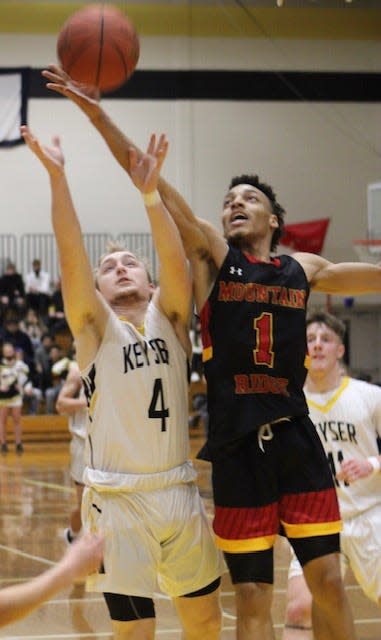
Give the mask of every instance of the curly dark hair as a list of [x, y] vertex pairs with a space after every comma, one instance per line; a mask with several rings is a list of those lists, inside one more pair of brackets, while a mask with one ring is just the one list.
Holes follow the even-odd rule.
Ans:
[[283, 232], [284, 222], [284, 217], [286, 213], [285, 209], [279, 204], [276, 198], [276, 195], [272, 187], [266, 183], [260, 181], [258, 175], [254, 174], [241, 174], [243, 175], [233, 177], [229, 186], [229, 190], [238, 185], [243, 184], [248, 184], [256, 188], [266, 195], [270, 202], [271, 203], [272, 211], [277, 217], [279, 226], [274, 231], [271, 242], [271, 251], [275, 251], [278, 245]]

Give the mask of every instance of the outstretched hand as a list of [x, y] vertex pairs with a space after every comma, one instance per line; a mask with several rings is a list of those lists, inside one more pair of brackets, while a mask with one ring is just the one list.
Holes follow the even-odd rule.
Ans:
[[27, 125], [22, 125], [20, 128], [23, 138], [27, 145], [31, 150], [39, 159], [51, 175], [59, 175], [63, 173], [64, 163], [64, 157], [61, 148], [59, 136], [53, 136], [51, 146], [47, 145], [42, 145], [36, 137], [32, 133]]
[[104, 547], [104, 537], [86, 532], [69, 547], [61, 561], [63, 567], [67, 567], [68, 571], [72, 572], [72, 577], [77, 580], [86, 578], [86, 576], [97, 571], [101, 565], [103, 559]]
[[149, 193], [156, 190], [162, 166], [168, 151], [168, 141], [164, 133], [160, 135], [158, 142], [156, 142], [156, 135], [152, 133], [146, 152], [139, 157], [137, 150], [132, 147], [129, 149], [130, 169], [130, 175], [133, 182], [138, 189], [143, 193]]
[[100, 97], [100, 92], [96, 87], [76, 82], [60, 67], [54, 64], [50, 64], [46, 70], [42, 71], [42, 75], [49, 81], [45, 87], [67, 97], [77, 104], [81, 109], [87, 113], [90, 118], [98, 112], [98, 105]]
[[27, 145], [38, 158], [48, 171], [50, 175], [55, 176], [61, 175], [63, 173], [64, 165], [64, 158], [60, 144], [60, 140], [58, 136], [53, 137], [51, 146], [41, 144], [37, 138], [32, 134], [28, 126], [22, 125], [20, 129], [23, 138]]

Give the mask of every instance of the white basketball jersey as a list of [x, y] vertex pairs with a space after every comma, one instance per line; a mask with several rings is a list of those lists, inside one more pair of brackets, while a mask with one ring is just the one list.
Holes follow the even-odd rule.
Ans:
[[111, 311], [103, 339], [95, 359], [81, 374], [88, 403], [88, 436], [86, 444], [86, 463], [90, 468], [108, 472], [127, 474], [159, 473], [183, 464], [189, 457], [187, 357], [168, 318], [151, 302], [148, 307], [144, 323], [144, 336], [130, 323], [121, 320]]
[[[351, 378], [344, 377], [339, 387], [326, 393], [311, 393], [304, 389], [309, 408], [310, 416], [316, 428], [328, 457], [331, 468], [334, 475], [339, 471], [341, 461], [353, 458], [360, 459], [379, 455], [377, 443], [377, 436], [381, 436], [381, 387]], [[342, 518], [347, 519], [381, 503], [381, 472], [359, 480], [349, 485], [336, 480]]]

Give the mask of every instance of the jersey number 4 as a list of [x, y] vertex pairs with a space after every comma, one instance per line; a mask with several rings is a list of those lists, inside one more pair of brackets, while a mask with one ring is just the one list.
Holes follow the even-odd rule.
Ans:
[[154, 382], [153, 392], [149, 408], [148, 413], [149, 418], [160, 419], [161, 421], [161, 432], [166, 431], [166, 420], [169, 416], [169, 409], [165, 407], [163, 387], [162, 380], [158, 377]]

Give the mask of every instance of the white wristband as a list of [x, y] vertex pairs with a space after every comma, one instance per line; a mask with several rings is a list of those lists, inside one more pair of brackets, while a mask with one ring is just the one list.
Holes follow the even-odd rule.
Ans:
[[150, 206], [154, 206], [160, 203], [161, 201], [160, 195], [157, 189], [153, 191], [148, 193], [143, 193], [143, 199], [145, 206], [150, 207]]
[[380, 460], [378, 457], [374, 456], [366, 458], [373, 468], [372, 475], [379, 473], [381, 469], [381, 465]]

